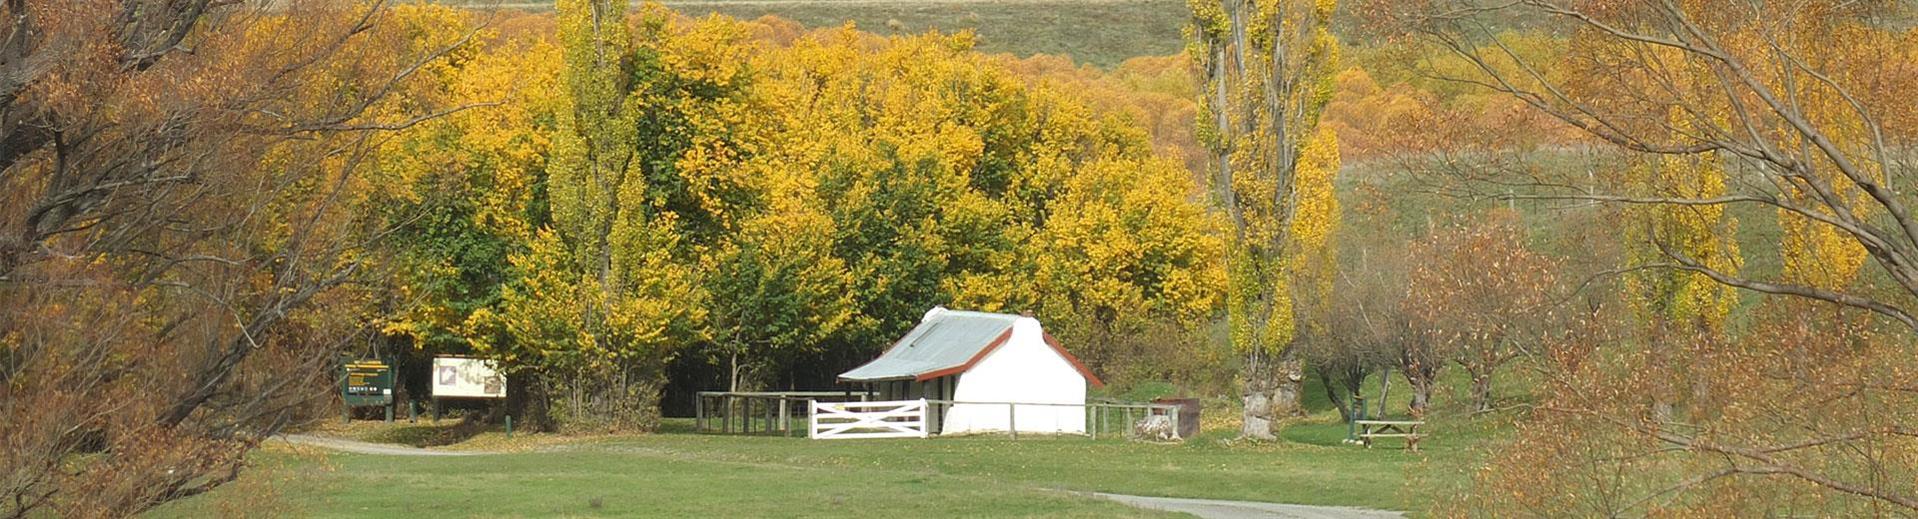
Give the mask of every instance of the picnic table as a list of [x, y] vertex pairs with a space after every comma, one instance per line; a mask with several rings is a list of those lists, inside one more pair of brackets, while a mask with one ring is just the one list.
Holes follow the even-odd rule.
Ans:
[[1422, 436], [1418, 429], [1425, 423], [1421, 420], [1356, 420], [1352, 422], [1360, 427], [1359, 442], [1369, 449], [1376, 438], [1400, 437], [1405, 439], [1408, 450], [1416, 452], [1418, 443]]

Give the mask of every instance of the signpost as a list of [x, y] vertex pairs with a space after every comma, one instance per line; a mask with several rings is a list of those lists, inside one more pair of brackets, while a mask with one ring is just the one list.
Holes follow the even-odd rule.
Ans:
[[342, 397], [346, 408], [346, 419], [350, 421], [352, 407], [378, 406], [383, 407], [385, 421], [391, 422], [393, 418], [395, 375], [391, 365], [379, 359], [359, 359], [343, 361]]

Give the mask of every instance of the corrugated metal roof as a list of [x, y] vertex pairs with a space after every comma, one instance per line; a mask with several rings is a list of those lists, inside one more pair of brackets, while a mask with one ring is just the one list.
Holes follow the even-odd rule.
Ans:
[[950, 310], [936, 306], [920, 323], [877, 359], [840, 375], [840, 380], [865, 382], [916, 378], [922, 374], [963, 366], [1002, 335], [1008, 332], [1019, 317], [1015, 315]]

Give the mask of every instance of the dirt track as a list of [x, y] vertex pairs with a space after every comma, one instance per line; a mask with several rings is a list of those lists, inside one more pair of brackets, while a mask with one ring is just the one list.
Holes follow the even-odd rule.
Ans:
[[401, 445], [373, 443], [326, 437], [297, 434], [289, 434], [276, 437], [281, 440], [292, 444], [313, 446], [345, 452], [365, 454], [406, 456], [465, 456], [487, 454], [495, 454], [490, 452], [458, 451], [435, 450]]
[[1135, 507], [1183, 513], [1206, 519], [1401, 519], [1406, 516], [1400, 512], [1357, 508], [1301, 505], [1259, 502], [1138, 496], [1101, 493], [1092, 493], [1091, 495], [1115, 501]]

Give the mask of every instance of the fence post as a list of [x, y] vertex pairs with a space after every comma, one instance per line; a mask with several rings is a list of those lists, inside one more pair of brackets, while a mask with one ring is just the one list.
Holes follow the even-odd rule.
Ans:
[[1128, 437], [1130, 437], [1136, 432], [1136, 422], [1133, 416], [1133, 407], [1129, 406], [1125, 408], [1125, 422], [1123, 425], [1125, 431]]
[[1180, 436], [1181, 426], [1180, 417], [1183, 406], [1181, 405], [1168, 408], [1168, 413], [1171, 417], [1171, 426], [1174, 437], [1179, 437], [1184, 440]]
[[773, 408], [773, 400], [765, 400], [765, 426], [765, 433], [770, 434], [780, 430], [778, 424], [773, 422], [773, 415], [780, 411]]
[[790, 413], [788, 399], [784, 397], [780, 397], [778, 406], [779, 416], [779, 431], [784, 432], [790, 432]]
[[704, 402], [705, 398], [703, 394], [696, 393], [695, 402], [695, 433], [701, 433], [705, 432], [705, 423]]
[[1016, 403], [1008, 402], [1009, 416], [1009, 430], [1012, 439], [1016, 440], [1018, 437], [1018, 432], [1016, 422]]
[[816, 400], [809, 400], [807, 405], [808, 425], [807, 437], [810, 439], [816, 439], [815, 435], [818, 428], [818, 417], [817, 410], [818, 404]]

